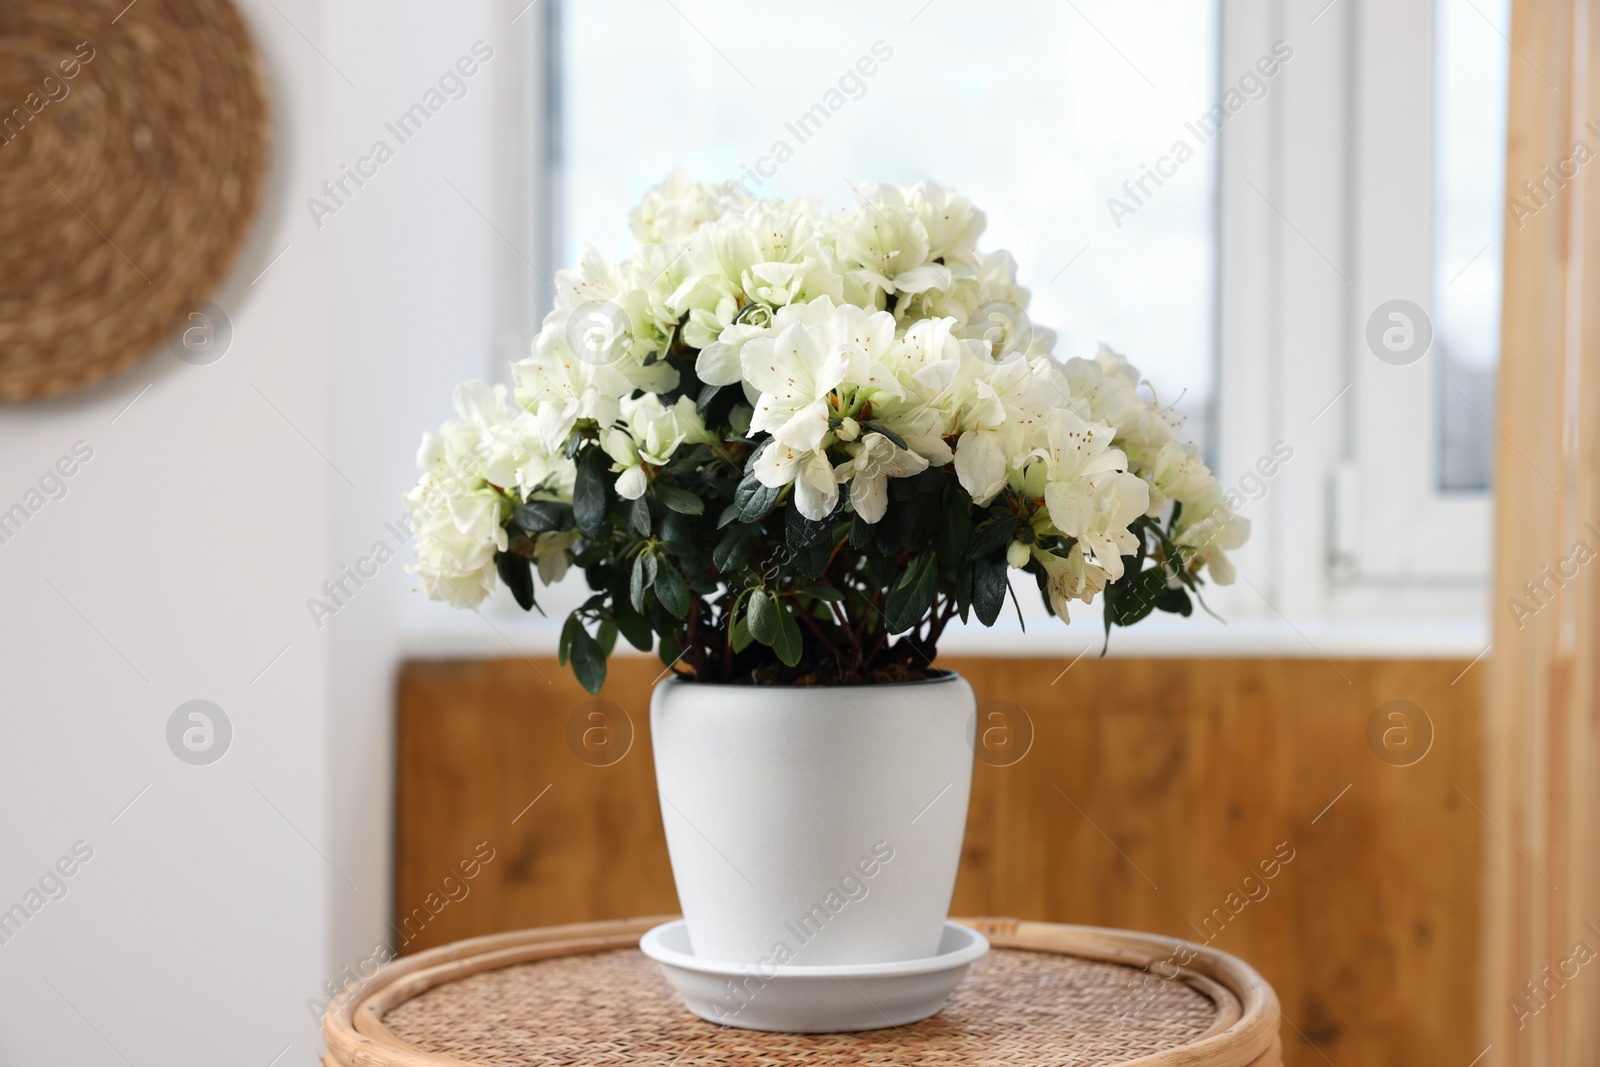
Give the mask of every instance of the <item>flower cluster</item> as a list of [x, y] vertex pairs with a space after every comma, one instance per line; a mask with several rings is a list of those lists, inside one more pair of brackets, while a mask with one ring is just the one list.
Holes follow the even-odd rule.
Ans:
[[420, 584], [429, 597], [475, 607], [501, 578], [524, 607], [535, 607], [533, 569], [546, 584], [579, 565], [595, 594], [566, 621], [560, 652], [593, 691], [618, 635], [705, 680], [764, 682], [866, 681], [915, 676], [927, 667], [950, 617], [994, 623], [1010, 590], [1009, 571], [1030, 572], [1053, 613], [1067, 620], [1069, 603], [1104, 597], [1106, 626], [1132, 624], [1157, 609], [1189, 615], [1202, 575], [1226, 584], [1234, 573], [1225, 553], [1245, 541], [1249, 524], [1232, 512], [1216, 479], [1124, 358], [1103, 346], [1093, 359], [1055, 360], [1053, 332], [1032, 324], [1010, 254], [977, 250], [986, 217], [964, 197], [933, 183], [874, 187], [844, 211], [825, 215], [814, 201], [761, 201], [676, 175], [649, 192], [630, 217], [638, 245], [621, 264], [590, 251], [557, 276], [556, 302], [525, 359], [512, 366], [515, 390], [469, 382], [456, 391], [457, 418], [425, 437], [418, 461], [424, 475], [407, 498], [416, 518]]

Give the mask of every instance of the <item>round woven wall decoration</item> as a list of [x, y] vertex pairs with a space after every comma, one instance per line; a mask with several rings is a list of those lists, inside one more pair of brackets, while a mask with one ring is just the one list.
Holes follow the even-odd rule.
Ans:
[[0, 5], [0, 400], [12, 401], [51, 396], [98, 381], [150, 355], [215, 291], [242, 245], [260, 197], [271, 127], [263, 67], [242, 17], [230, 0], [5, 0]]

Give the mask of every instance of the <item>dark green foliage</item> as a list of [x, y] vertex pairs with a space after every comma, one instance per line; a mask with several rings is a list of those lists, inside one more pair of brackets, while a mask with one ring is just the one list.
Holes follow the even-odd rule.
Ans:
[[532, 576], [530, 560], [522, 555], [507, 551], [503, 551], [496, 554], [495, 562], [498, 575], [511, 591], [517, 603], [526, 611], [535, 607], [534, 581]]
[[[810, 520], [798, 509], [794, 486], [762, 486], [753, 468], [770, 437], [747, 442], [727, 425], [742, 390], [704, 386], [693, 377], [693, 353], [677, 341], [668, 358], [680, 371], [679, 395], [697, 397], [697, 408], [720, 443], [681, 446], [666, 465], [647, 468], [645, 492], [634, 501], [618, 497], [612, 461], [598, 443], [606, 428], [581, 422], [566, 446], [576, 466], [572, 504], [537, 498], [519, 504], [507, 518], [509, 549], [496, 555], [497, 570], [523, 608], [535, 607], [532, 557], [539, 537], [576, 538], [571, 553], [594, 594], [566, 620], [558, 653], [589, 691], [598, 691], [619, 636], [639, 651], [655, 647], [664, 666], [705, 681], [766, 684], [851, 684], [925, 677], [946, 624], [955, 616], [994, 625], [1012, 595], [1008, 550], [1019, 543], [1029, 550], [1025, 568], [1049, 603], [1044, 557], [1066, 558], [1074, 546], [1068, 538], [1036, 536], [1034, 518], [1043, 504], [1007, 488], [981, 508], [973, 503], [949, 465], [888, 481], [888, 507], [880, 522], [868, 523], [854, 512], [846, 486], [829, 516]], [[1132, 527], [1141, 547], [1124, 561], [1125, 574], [1103, 592], [1106, 626], [1130, 625], [1157, 610], [1189, 615], [1200, 583], [1170, 539], [1176, 514], [1163, 523], [1143, 517]], [[902, 445], [897, 436], [866, 421], [861, 432], [880, 432]], [[828, 460], [843, 463], [849, 450], [835, 445]]]

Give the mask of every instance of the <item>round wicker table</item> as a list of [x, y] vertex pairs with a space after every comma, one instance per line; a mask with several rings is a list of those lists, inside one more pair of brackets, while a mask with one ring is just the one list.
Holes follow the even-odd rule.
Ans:
[[635, 943], [643, 932], [670, 916], [542, 928], [457, 942], [393, 962], [331, 1004], [324, 1019], [325, 1067], [440, 1067], [444, 1065], [673, 1065], [677, 1067], [741, 1067], [760, 1064], [863, 1065], [1159, 1065], [1174, 1067], [1277, 1067], [1281, 1064], [1277, 997], [1258, 973], [1234, 957], [1187, 942], [1125, 931], [1000, 919], [959, 920], [986, 933], [993, 950], [973, 967], [938, 1015], [918, 1023], [858, 1034], [788, 1035], [717, 1027], [690, 1014]]

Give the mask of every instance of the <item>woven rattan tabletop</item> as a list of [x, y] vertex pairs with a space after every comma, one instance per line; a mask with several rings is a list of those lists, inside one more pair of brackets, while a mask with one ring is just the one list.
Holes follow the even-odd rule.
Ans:
[[687, 1012], [653, 963], [631, 944], [655, 919], [549, 928], [463, 942], [396, 962], [331, 1007], [324, 1025], [328, 1067], [371, 1067], [672, 1064], [689, 1067], [785, 1063], [893, 1065], [1151, 1064], [1271, 1067], [1280, 1063], [1275, 996], [1255, 972], [1229, 956], [1171, 939], [1090, 928], [998, 920], [967, 920], [988, 934], [995, 948], [973, 968], [938, 1015], [918, 1023], [854, 1034], [786, 1035], [718, 1027]]

